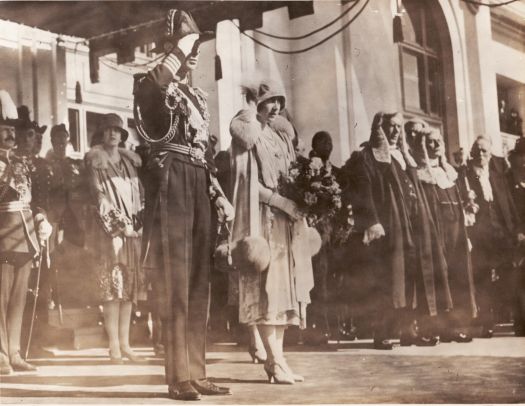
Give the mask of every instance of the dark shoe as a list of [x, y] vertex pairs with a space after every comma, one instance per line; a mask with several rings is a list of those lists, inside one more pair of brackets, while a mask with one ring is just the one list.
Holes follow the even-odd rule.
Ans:
[[409, 346], [413, 345], [420, 346], [435, 346], [438, 342], [438, 338], [433, 336], [425, 336], [406, 334], [402, 334], [400, 338], [400, 346]]
[[23, 360], [19, 353], [18, 353], [11, 357], [10, 364], [13, 370], [16, 371], [36, 371], [37, 369], [35, 366]]
[[229, 388], [225, 387], [220, 387], [205, 379], [202, 380], [197, 380], [191, 381], [191, 384], [200, 394], [205, 395], [213, 396], [214, 395], [233, 395]]
[[201, 395], [192, 385], [189, 381], [185, 381], [174, 385], [170, 385], [168, 389], [168, 394], [169, 398], [176, 400], [192, 401], [196, 401], [201, 399]]
[[379, 350], [392, 350], [393, 348], [393, 344], [387, 339], [382, 340], [378, 339], [374, 339], [373, 348]]
[[492, 338], [493, 336], [493, 329], [489, 327], [483, 327], [480, 334], [480, 338]]
[[440, 336], [439, 341], [445, 343], [449, 343], [453, 341], [460, 343], [467, 343], [472, 341], [472, 337], [470, 335], [460, 332], [455, 332], [451, 333], [444, 333], [444, 334]]

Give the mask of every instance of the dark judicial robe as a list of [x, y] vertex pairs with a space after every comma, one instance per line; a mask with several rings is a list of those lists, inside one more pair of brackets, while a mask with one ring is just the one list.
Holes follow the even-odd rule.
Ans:
[[[420, 168], [418, 174], [427, 198], [437, 230], [439, 238], [443, 247], [448, 267], [448, 278], [453, 304], [453, 310], [450, 315], [458, 327], [468, 325], [470, 319], [477, 316], [477, 308], [473, 275], [472, 263], [469, 248], [462, 201], [460, 190], [456, 184], [449, 187], [440, 187], [432, 178], [427, 170]], [[451, 176], [458, 177], [455, 173]], [[453, 171], [451, 166], [448, 170]]]
[[[518, 232], [523, 229], [513, 199], [508, 181], [508, 166], [504, 158], [492, 156], [489, 162], [488, 168], [489, 180], [492, 191], [493, 201], [487, 202], [484, 197], [480, 179], [481, 171], [471, 160], [463, 171], [466, 182], [476, 195], [475, 201], [479, 206], [474, 225], [467, 230], [473, 246], [472, 253], [472, 258], [479, 308], [479, 322], [487, 328], [491, 329], [495, 321], [494, 316], [498, 308], [510, 305], [512, 284], [512, 262], [514, 258]], [[492, 270], [496, 270], [498, 280], [494, 280]]]
[[367, 258], [361, 262], [365, 267], [362, 272], [365, 281], [373, 291], [377, 305], [385, 309], [417, 308], [421, 315], [436, 315], [440, 301], [447, 308], [453, 307], [448, 284], [443, 284], [439, 299], [435, 279], [447, 280], [447, 269], [443, 253], [422, 187], [417, 177], [416, 169], [408, 165], [405, 171], [394, 158], [390, 162], [381, 162], [376, 159], [370, 145], [366, 145], [363, 150], [355, 152], [345, 166], [344, 170], [347, 175], [347, 185], [344, 196], [352, 203], [356, 229], [362, 235], [367, 228], [378, 223], [383, 225], [386, 236], [374, 241], [367, 247], [363, 245], [363, 256]]

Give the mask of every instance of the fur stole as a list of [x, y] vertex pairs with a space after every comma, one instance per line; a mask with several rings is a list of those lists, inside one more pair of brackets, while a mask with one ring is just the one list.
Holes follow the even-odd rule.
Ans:
[[[232, 120], [230, 126], [230, 132], [232, 136], [232, 142], [238, 146], [245, 150], [251, 150], [255, 145], [261, 133], [261, 127], [259, 122], [256, 117], [256, 112], [252, 109], [242, 109]], [[269, 125], [273, 130], [281, 134], [286, 134], [291, 141], [294, 137], [294, 131], [290, 122], [281, 116], [277, 116]]]
[[[109, 156], [106, 152], [101, 145], [96, 145], [91, 148], [86, 154], [85, 158], [86, 164], [90, 166], [95, 169], [100, 169], [104, 170], [108, 169], [109, 165]], [[118, 148], [118, 151], [121, 157], [131, 162], [132, 165], [137, 168], [141, 166], [142, 162], [140, 156], [132, 151], [122, 148]]]

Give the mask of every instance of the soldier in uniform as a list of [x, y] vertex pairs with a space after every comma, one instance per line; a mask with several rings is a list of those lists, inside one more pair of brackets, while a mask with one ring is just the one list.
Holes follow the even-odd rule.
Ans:
[[[44, 240], [48, 238], [51, 232], [51, 227], [42, 213], [36, 214], [34, 218], [31, 208], [31, 179], [29, 167], [26, 159], [14, 153], [13, 149], [15, 145], [15, 127], [21, 124], [16, 118], [17, 114], [11, 99], [5, 91], [0, 91], [1, 113], [0, 118], [0, 265], [1, 269], [0, 308], [0, 375], [10, 374], [13, 370], [24, 371], [31, 371], [37, 369], [32, 365], [26, 362], [20, 354], [20, 348], [22, 321], [25, 306], [28, 287], [28, 280], [33, 262], [39, 251], [39, 245], [38, 240]], [[9, 117], [8, 113], [15, 113]]]
[[135, 116], [139, 134], [151, 144], [151, 153], [147, 168], [145, 220], [143, 239], [143, 264], [150, 276], [162, 321], [165, 346], [165, 369], [170, 398], [182, 400], [199, 400], [201, 395], [225, 395], [231, 393], [228, 388], [218, 387], [206, 379], [205, 355], [207, 320], [209, 297], [209, 278], [211, 254], [211, 204], [215, 205], [221, 222], [233, 218], [233, 209], [217, 182], [209, 136], [209, 115], [205, 92], [188, 84], [188, 73], [195, 69], [199, 58], [199, 44], [204, 38], [190, 14], [179, 10], [169, 10], [167, 17], [167, 32], [163, 42], [164, 58], [153, 70], [135, 77]]
[[[26, 162], [30, 172], [31, 184], [31, 208], [34, 214], [44, 213], [49, 222], [49, 211], [52, 206], [50, 189], [52, 180], [52, 172], [51, 167], [45, 159], [39, 156], [42, 146], [43, 135], [47, 129], [47, 125], [41, 126], [30, 118], [30, 112], [27, 106], [23, 105], [18, 108], [18, 123], [16, 131], [16, 153], [19, 157], [23, 157]], [[51, 237], [43, 248], [43, 252], [37, 297], [29, 296], [26, 309], [32, 308], [33, 299], [37, 300], [33, 334], [33, 342], [45, 346], [46, 333], [45, 328], [47, 324], [48, 316], [47, 310], [51, 300], [51, 278], [49, 254], [55, 246], [50, 247]], [[26, 328], [28, 324], [27, 320], [34, 316], [26, 311], [23, 324]], [[36, 285], [35, 274], [33, 274], [29, 282], [31, 286]], [[51, 222], [54, 231], [56, 235], [56, 226]]]

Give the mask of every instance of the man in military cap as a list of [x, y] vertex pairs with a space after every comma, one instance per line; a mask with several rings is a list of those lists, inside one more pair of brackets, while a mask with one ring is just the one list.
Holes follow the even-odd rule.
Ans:
[[206, 379], [205, 355], [207, 320], [209, 297], [209, 278], [211, 251], [211, 205], [215, 206], [221, 221], [232, 220], [233, 208], [225, 197], [215, 177], [215, 170], [209, 136], [209, 115], [205, 92], [188, 84], [188, 74], [196, 68], [199, 56], [199, 45], [205, 38], [190, 15], [182, 10], [169, 10], [166, 21], [167, 32], [156, 52], [165, 52], [164, 59], [148, 73], [135, 76], [135, 115], [138, 132], [152, 147], [147, 169], [145, 220], [143, 238], [143, 264], [149, 272], [162, 320], [165, 349], [165, 368], [170, 398], [182, 400], [199, 400], [201, 395], [230, 395], [229, 388], [218, 387]]
[[0, 375], [6, 375], [16, 371], [31, 371], [37, 369], [24, 360], [20, 354], [20, 348], [22, 321], [28, 287], [28, 281], [33, 261], [40, 249], [38, 240], [46, 240], [51, 232], [51, 226], [41, 212], [34, 217], [31, 208], [31, 185], [30, 170], [26, 159], [17, 155], [12, 151], [15, 145], [15, 128], [22, 124], [17, 118], [16, 110], [9, 95], [4, 91], [0, 91], [0, 253], [1, 280], [0, 297]]

